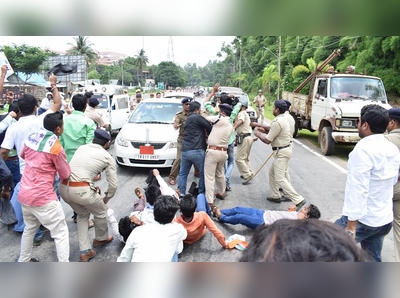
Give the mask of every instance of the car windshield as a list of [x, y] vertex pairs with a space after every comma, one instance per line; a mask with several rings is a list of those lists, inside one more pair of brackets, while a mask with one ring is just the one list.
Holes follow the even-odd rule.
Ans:
[[109, 96], [100, 94], [96, 94], [92, 96], [97, 99], [98, 99], [99, 103], [98, 107], [96, 108], [101, 109], [107, 109], [108, 107], [108, 97]]
[[383, 85], [381, 81], [377, 79], [369, 78], [342, 77], [341, 77], [339, 78], [332, 78], [331, 83], [331, 97], [337, 99], [351, 100], [355, 99], [360, 100], [382, 100], [386, 101], [386, 97]]
[[155, 123], [172, 124], [174, 120], [176, 113], [182, 110], [182, 105], [179, 103], [161, 103], [147, 102], [143, 102], [139, 104], [132, 114], [129, 120], [129, 123]]

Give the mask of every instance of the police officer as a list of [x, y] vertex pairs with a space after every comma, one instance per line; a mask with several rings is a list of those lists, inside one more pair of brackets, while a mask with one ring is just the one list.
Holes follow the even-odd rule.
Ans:
[[[393, 227], [395, 242], [395, 250], [396, 262], [400, 262], [400, 182], [397, 182], [394, 188], [393, 206], [394, 216]], [[390, 121], [387, 129], [389, 133], [386, 135], [387, 139], [393, 143], [400, 148], [400, 108], [393, 108], [389, 110]]]
[[262, 93], [262, 90], [258, 90], [258, 95], [254, 98], [253, 103], [256, 104], [256, 108], [257, 120], [261, 117], [261, 124], [263, 124], [264, 120], [264, 106], [266, 102], [266, 99]]
[[269, 184], [271, 192], [271, 196], [266, 198], [270, 201], [277, 203], [281, 203], [281, 196], [279, 192], [279, 187], [285, 190], [287, 195], [297, 207], [298, 211], [304, 206], [306, 202], [304, 198], [296, 192], [290, 184], [285, 175], [288, 167], [288, 163], [292, 154], [292, 137], [289, 120], [284, 115], [288, 105], [282, 100], [278, 100], [274, 102], [273, 114], [276, 118], [272, 122], [268, 133], [266, 137], [260, 133], [266, 131], [261, 128], [256, 128], [255, 135], [262, 141], [267, 144], [271, 144], [274, 155], [274, 160], [269, 171]]
[[226, 185], [224, 169], [224, 166], [228, 156], [227, 152], [230, 138], [233, 132], [233, 128], [230, 120], [230, 116], [233, 110], [231, 106], [227, 104], [219, 104], [220, 114], [217, 116], [210, 116], [205, 119], [213, 126], [208, 138], [208, 144], [205, 158], [204, 173], [207, 201], [211, 207], [213, 206], [214, 200], [214, 194], [217, 198], [224, 199], [225, 197]]
[[184, 124], [188, 117], [189, 113], [189, 111], [190, 103], [192, 99], [190, 97], [186, 97], [181, 101], [183, 109], [180, 112], [176, 113], [175, 119], [173, 125], [175, 130], [179, 130], [179, 134], [177, 142], [177, 155], [175, 160], [172, 166], [171, 171], [169, 177], [169, 182], [172, 186], [176, 184], [176, 178], [178, 177], [180, 168], [181, 160], [181, 152], [182, 142], [184, 134]]
[[253, 173], [251, 169], [249, 158], [250, 153], [253, 142], [252, 134], [251, 121], [249, 116], [246, 111], [248, 107], [248, 103], [245, 99], [240, 103], [242, 103], [242, 107], [237, 120], [234, 125], [234, 129], [236, 130], [236, 137], [237, 149], [235, 157], [235, 161], [241, 176], [246, 180], [242, 184], [247, 184], [253, 177]]

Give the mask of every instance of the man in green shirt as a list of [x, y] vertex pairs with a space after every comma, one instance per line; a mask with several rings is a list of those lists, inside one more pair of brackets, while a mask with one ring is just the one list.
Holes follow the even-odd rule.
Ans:
[[85, 117], [84, 112], [86, 108], [86, 96], [79, 94], [73, 97], [72, 103], [74, 110], [69, 116], [65, 117], [64, 124], [64, 133], [60, 137], [60, 142], [64, 149], [66, 154], [68, 163], [70, 162], [75, 152], [79, 146], [86, 144], [92, 143], [94, 137], [94, 133], [96, 126], [94, 122], [90, 118]]
[[[231, 191], [230, 182], [230, 177], [232, 173], [234, 165], [234, 144], [235, 136], [233, 131], [229, 140], [228, 153], [228, 164], [225, 170], [226, 187], [226, 191]], [[204, 102], [204, 107], [213, 115], [218, 115], [219, 111], [219, 107], [213, 107], [210, 102], [211, 98], [218, 92], [220, 86], [217, 82], [214, 87], [212, 92], [208, 96]], [[232, 112], [230, 116], [230, 121], [233, 127], [234, 120], [240, 111], [242, 106], [240, 102], [233, 107]], [[229, 103], [229, 102], [224, 102], [223, 94], [221, 94], [221, 103]], [[230, 100], [231, 105], [232, 101]]]

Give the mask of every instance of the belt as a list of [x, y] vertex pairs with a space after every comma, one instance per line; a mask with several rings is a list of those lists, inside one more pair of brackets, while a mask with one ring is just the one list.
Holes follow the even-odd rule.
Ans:
[[69, 185], [71, 187], [82, 187], [89, 186], [91, 185], [87, 182], [75, 182], [66, 180], [62, 180], [61, 183], [64, 185]]
[[248, 134], [243, 134], [243, 138], [244, 138], [248, 137], [252, 135], [251, 133], [246, 133]]
[[6, 161], [10, 161], [18, 159], [18, 154], [17, 156], [9, 157], [8, 157]]
[[279, 150], [290, 147], [290, 144], [282, 147], [272, 147], [273, 152], [274, 151]]
[[211, 149], [221, 151], [227, 151], [227, 148], [225, 148], [214, 146], [210, 146], [209, 144], [208, 149]]

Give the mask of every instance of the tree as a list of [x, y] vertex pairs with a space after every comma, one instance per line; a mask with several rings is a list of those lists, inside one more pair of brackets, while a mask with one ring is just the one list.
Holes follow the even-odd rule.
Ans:
[[4, 46], [4, 52], [8, 59], [15, 73], [18, 75], [19, 72], [22, 72], [26, 74], [26, 78], [25, 83], [30, 79], [33, 74], [38, 73], [42, 70], [41, 68], [43, 64], [49, 56], [54, 55], [48, 51], [44, 51], [37, 47], [32, 47], [25, 44], [19, 45], [14, 44], [11, 46]]
[[276, 66], [271, 64], [271, 65], [268, 66], [264, 68], [263, 74], [259, 80], [259, 83], [265, 91], [266, 86], [267, 88], [268, 86], [268, 105], [271, 105], [271, 90], [270, 86], [271, 82], [280, 82], [280, 78], [278, 73], [275, 70]]
[[91, 47], [95, 44], [89, 42], [89, 41], [87, 37], [81, 36], [77, 36], [79, 37], [74, 37], [76, 44], [69, 43], [69, 45], [73, 47], [71, 49], [67, 51], [68, 54], [73, 55], [81, 55], [85, 57], [86, 64], [88, 67], [90, 63], [91, 64], [95, 63], [98, 59], [98, 52]]
[[183, 70], [173, 62], [161, 62], [157, 67], [155, 80], [158, 82], [164, 82], [165, 87], [166, 86], [175, 87], [182, 86], [186, 86], [187, 82], [187, 78]]
[[93, 70], [89, 72], [88, 75], [88, 79], [100, 79], [100, 74], [95, 70]]
[[143, 69], [144, 69], [149, 61], [148, 57], [145, 54], [145, 53], [144, 49], [142, 49], [138, 51], [138, 54], [133, 57], [137, 60], [135, 60], [137, 68], [137, 73], [138, 83], [139, 81], [139, 74], [142, 74]]

